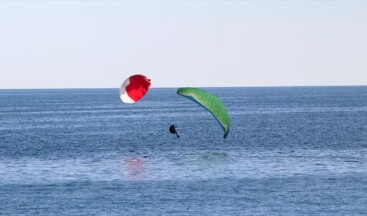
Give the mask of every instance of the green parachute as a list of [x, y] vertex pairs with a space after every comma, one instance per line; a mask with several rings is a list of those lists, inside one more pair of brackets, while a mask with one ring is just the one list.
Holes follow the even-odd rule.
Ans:
[[200, 105], [206, 109], [212, 114], [222, 127], [225, 133], [223, 137], [223, 139], [227, 137], [229, 133], [230, 123], [230, 119], [227, 111], [225, 107], [221, 101], [215, 96], [212, 94], [200, 89], [194, 88], [179, 88], [176, 93], [187, 98], [195, 102]]

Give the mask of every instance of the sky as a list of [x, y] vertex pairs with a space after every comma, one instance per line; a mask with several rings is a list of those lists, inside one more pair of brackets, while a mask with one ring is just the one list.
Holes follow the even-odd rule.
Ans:
[[45, 1], [8, 1], [0, 0], [0, 89], [86, 88], [118, 88], [127, 77], [134, 74], [144, 74], [152, 80], [152, 87], [241, 87], [264, 86], [308, 86], [367, 85], [367, 1], [337, 0], [303, 1], [299, 0], [259, 1], [209, 1], [190, 0], [174, 1], [118, 1], [90, 1], [86, 0], [74, 1]]

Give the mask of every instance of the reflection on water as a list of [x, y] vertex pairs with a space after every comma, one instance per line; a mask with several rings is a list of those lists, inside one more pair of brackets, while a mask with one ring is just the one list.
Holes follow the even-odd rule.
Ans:
[[180, 180], [214, 179], [227, 178], [237, 179], [248, 178], [263, 178], [272, 177], [326, 174], [365, 173], [367, 168], [364, 164], [366, 160], [365, 153], [358, 151], [345, 150], [331, 151], [300, 150], [302, 151], [282, 152], [267, 151], [251, 152], [244, 151], [238, 152], [202, 152], [181, 154], [174, 154], [143, 156], [134, 155], [127, 156], [103, 154], [93, 158], [46, 160], [32, 158], [14, 159], [0, 159], [0, 183], [43, 183], [77, 181], [113, 181]]
[[187, 155], [186, 160], [187, 166], [191, 168], [190, 173], [196, 178], [219, 178], [223, 177], [227, 174], [228, 168], [228, 166], [230, 162], [230, 158], [228, 154], [224, 152], [208, 152], [204, 153], [198, 154], [193, 154]]
[[122, 175], [127, 177], [128, 179], [133, 180], [144, 180], [145, 176], [146, 162], [145, 163], [146, 158], [144, 158], [136, 156], [130, 156], [132, 157], [127, 157], [122, 160]]
[[229, 157], [227, 153], [215, 153], [209, 152], [209, 153], [178, 155], [163, 157], [153, 157], [127, 156], [122, 159], [121, 166], [122, 180], [131, 180], [135, 181], [140, 180], [166, 180], [189, 179], [203, 179], [224, 177], [229, 163]]
[[228, 160], [229, 158], [229, 154], [224, 152], [213, 152], [211, 153], [206, 153], [199, 155], [198, 159], [203, 161], [212, 162], [216, 163], [216, 162], [220, 163]]

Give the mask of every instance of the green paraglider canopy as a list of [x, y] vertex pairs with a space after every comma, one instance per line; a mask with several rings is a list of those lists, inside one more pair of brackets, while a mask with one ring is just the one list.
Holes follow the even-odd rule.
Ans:
[[179, 88], [176, 93], [187, 98], [195, 102], [210, 112], [220, 124], [222, 127], [225, 133], [223, 137], [223, 139], [227, 137], [229, 133], [230, 123], [230, 119], [227, 111], [225, 107], [221, 101], [214, 95], [210, 93], [200, 89], [196, 88]]

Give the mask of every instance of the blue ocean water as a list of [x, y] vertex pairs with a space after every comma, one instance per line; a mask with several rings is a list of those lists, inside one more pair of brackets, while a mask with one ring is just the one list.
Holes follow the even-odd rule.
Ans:
[[[206, 90], [218, 96], [228, 108], [232, 124], [228, 138], [224, 140], [222, 128], [206, 110], [191, 101], [176, 94], [176, 89], [151, 89], [143, 100], [133, 105], [121, 104], [117, 89], [14, 90], [0, 90], [0, 215], [334, 215], [366, 215], [367, 209], [367, 87], [281, 87], [277, 88], [207, 88]], [[167, 131], [170, 123], [178, 125], [179, 140]]]

